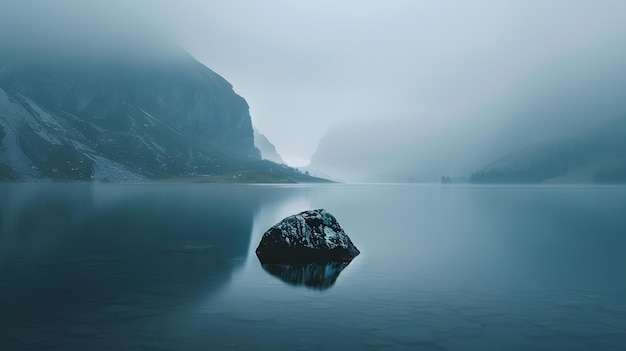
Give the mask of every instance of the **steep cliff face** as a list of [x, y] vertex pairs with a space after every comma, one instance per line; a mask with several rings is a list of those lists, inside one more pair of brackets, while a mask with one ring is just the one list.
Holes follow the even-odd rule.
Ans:
[[92, 53], [76, 51], [64, 53], [30, 50], [16, 50], [11, 46], [5, 46], [0, 53], [0, 178], [28, 180], [42, 179], [105, 180], [133, 180], [165, 176], [215, 175], [255, 168], [261, 155], [254, 145], [253, 131], [246, 101], [234, 92], [231, 84], [177, 47], [161, 46], [154, 50], [130, 50], [103, 54], [103, 50]]

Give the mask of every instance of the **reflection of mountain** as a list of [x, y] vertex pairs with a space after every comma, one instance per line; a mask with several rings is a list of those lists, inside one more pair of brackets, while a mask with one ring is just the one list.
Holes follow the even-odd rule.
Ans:
[[[10, 340], [8, 336], [34, 329], [41, 342], [67, 342], [77, 335], [66, 335], [68, 329], [80, 334], [96, 327], [111, 343], [122, 342], [130, 326], [152, 330], [160, 324], [167, 324], [180, 311], [216, 292], [228, 283], [234, 270], [242, 264], [249, 248], [253, 214], [258, 206], [257, 198], [241, 188], [191, 185], [172, 186], [150, 185], [135, 186], [58, 184], [0, 184], [0, 324], [0, 340]], [[93, 348], [88, 349], [120, 349], [117, 344]], [[76, 346], [63, 344], [65, 349], [86, 349]]]
[[341, 272], [350, 262], [314, 262], [302, 264], [263, 264], [262, 267], [269, 273], [279, 278], [289, 284], [298, 286], [303, 285], [309, 288], [322, 290], [330, 288], [335, 282]]
[[0, 206], [3, 226], [0, 230], [2, 244], [0, 248], [0, 263], [10, 262], [16, 258], [37, 260], [58, 257], [81, 257], [98, 251], [118, 255], [152, 254], [182, 245], [211, 245], [219, 249], [219, 254], [233, 257], [246, 255], [253, 213], [258, 205], [255, 199], [246, 196], [242, 188], [185, 185], [175, 186], [135, 186], [55, 184], [5, 184], [0, 187]]

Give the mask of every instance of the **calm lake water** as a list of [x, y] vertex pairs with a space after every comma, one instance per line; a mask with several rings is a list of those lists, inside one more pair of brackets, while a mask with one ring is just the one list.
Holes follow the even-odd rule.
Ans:
[[[626, 187], [603, 188], [567, 187], [489, 187], [426, 185], [353, 185], [273, 186], [189, 184], [0, 184], [0, 350], [483, 350], [626, 350]], [[264, 231], [289, 214], [322, 207], [333, 213], [362, 253], [347, 266], [263, 268], [253, 253]]]

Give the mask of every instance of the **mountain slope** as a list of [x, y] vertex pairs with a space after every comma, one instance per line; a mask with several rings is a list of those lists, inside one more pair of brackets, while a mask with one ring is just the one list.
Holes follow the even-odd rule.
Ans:
[[[246, 101], [234, 92], [230, 83], [179, 48], [161, 43], [132, 46], [126, 43], [124, 47], [108, 47], [92, 53], [75, 50], [64, 52], [30, 47], [26, 49], [10, 45], [0, 46], [0, 180], [87, 180], [126, 181], [160, 178], [231, 175], [240, 172], [274, 172], [279, 168], [275, 164], [261, 160], [259, 151], [254, 145], [252, 125]], [[284, 167], [281, 178], [301, 177], [295, 170]]]
[[538, 183], [542, 182], [591, 183], [619, 183], [626, 182], [626, 118], [618, 118], [603, 123], [583, 134], [567, 139], [549, 141], [533, 145], [508, 155], [492, 163], [470, 176], [470, 181], [476, 183]]
[[285, 164], [285, 162], [276, 150], [275, 146], [268, 140], [266, 136], [262, 134], [255, 128], [254, 133], [255, 146], [259, 149], [262, 158], [280, 164]]

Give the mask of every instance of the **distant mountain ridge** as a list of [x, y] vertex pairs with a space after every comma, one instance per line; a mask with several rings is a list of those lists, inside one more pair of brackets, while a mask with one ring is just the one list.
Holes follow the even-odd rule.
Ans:
[[488, 165], [470, 176], [469, 181], [475, 183], [539, 183], [543, 182], [566, 183], [626, 183], [626, 118], [616, 118], [601, 124], [587, 132], [572, 138], [548, 141], [530, 146], [512, 153]]
[[254, 130], [254, 134], [255, 146], [259, 149], [262, 158], [280, 164], [285, 164], [285, 162], [277, 151], [275, 147], [264, 134], [260, 133], [255, 127]]
[[128, 50], [112, 51], [101, 49], [95, 53], [77, 51], [59, 52], [45, 48], [40, 52], [31, 47], [26, 50], [10, 45], [0, 46], [0, 180], [81, 180], [126, 181], [176, 177], [217, 176], [253, 171], [280, 174], [277, 179], [303, 178], [295, 170], [262, 160], [254, 142], [252, 125], [246, 101], [234, 92], [231, 84], [178, 47], [161, 43], [151, 46], [144, 43], [134, 48], [131, 42]]

